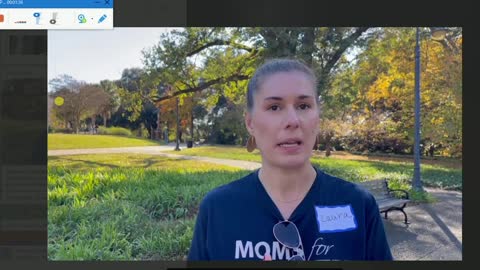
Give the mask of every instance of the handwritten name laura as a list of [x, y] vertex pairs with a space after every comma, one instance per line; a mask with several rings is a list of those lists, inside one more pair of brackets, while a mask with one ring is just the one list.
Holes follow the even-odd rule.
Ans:
[[342, 212], [344, 213], [339, 213], [328, 215], [320, 215], [321, 222], [326, 222], [339, 221], [343, 219], [347, 219], [349, 220], [353, 219], [353, 216], [347, 212]]
[[318, 224], [320, 232], [339, 232], [353, 230], [357, 228], [356, 220], [351, 205], [339, 205], [337, 206], [315, 206]]

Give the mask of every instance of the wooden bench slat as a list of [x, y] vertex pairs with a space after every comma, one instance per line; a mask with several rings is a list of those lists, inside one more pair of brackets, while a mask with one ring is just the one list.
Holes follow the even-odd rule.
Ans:
[[387, 216], [387, 212], [391, 210], [399, 210], [403, 212], [405, 216], [405, 223], [408, 223], [406, 214], [403, 209], [410, 200], [408, 199], [401, 199], [394, 196], [390, 191], [388, 187], [388, 182], [384, 179], [379, 180], [375, 180], [358, 183], [363, 187], [369, 191], [374, 197], [376, 201], [379, 208], [380, 212], [385, 212], [385, 219]]
[[408, 202], [410, 201], [408, 200], [401, 199], [398, 199], [394, 200], [386, 200], [381, 202], [377, 202], [379, 207], [381, 211], [389, 209], [389, 208], [398, 206], [399, 207]]

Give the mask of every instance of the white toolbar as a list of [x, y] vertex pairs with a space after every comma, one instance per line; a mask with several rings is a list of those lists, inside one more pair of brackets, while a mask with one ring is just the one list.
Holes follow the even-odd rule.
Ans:
[[50, 30], [57, 29], [113, 29], [113, 9], [46, 9], [42, 8], [36, 9], [25, 9], [0, 9], [0, 29], [46, 29]]

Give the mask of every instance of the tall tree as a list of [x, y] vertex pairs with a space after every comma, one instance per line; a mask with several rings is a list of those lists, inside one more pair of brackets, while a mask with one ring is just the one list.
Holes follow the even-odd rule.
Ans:
[[[172, 94], [165, 96], [158, 96], [158, 101], [180, 95], [204, 90], [214, 85], [225, 85], [231, 82], [238, 82], [247, 80], [261, 61], [267, 58], [276, 57], [294, 57], [303, 59], [317, 70], [320, 78], [319, 83], [320, 90], [325, 90], [329, 81], [328, 77], [333, 72], [342, 56], [350, 49], [360, 44], [369, 37], [368, 28], [214, 28], [187, 28], [179, 31], [173, 31], [162, 36], [160, 43], [150, 49], [144, 51], [144, 61], [147, 73], [154, 74], [158, 77], [158, 81], [170, 84], [176, 89]], [[201, 77], [205, 82], [200, 86], [198, 82]], [[244, 91], [243, 86], [236, 91]], [[220, 95], [225, 93], [217, 93], [216, 99]], [[156, 88], [150, 88], [155, 92]]]
[[261, 28], [248, 28], [244, 30], [244, 34], [250, 41], [263, 48], [261, 58], [269, 58], [288, 57], [301, 59], [315, 69], [319, 80], [318, 85], [319, 92], [324, 95], [328, 88], [332, 74], [341, 62], [342, 57], [347, 53], [357, 47], [363, 47], [368, 40], [377, 35], [377, 29], [370, 29], [366, 27], [321, 27], [317, 28], [309, 27], [265, 27]]
[[101, 88], [95, 85], [89, 84], [79, 81], [77, 81], [70, 76], [61, 76], [51, 80], [54, 87], [52, 94], [55, 97], [62, 97], [64, 101], [63, 105], [55, 108], [54, 112], [60, 117], [71, 123], [73, 130], [77, 133], [79, 132], [81, 121], [85, 119], [93, 116], [98, 112], [109, 102], [109, 95]]
[[[339, 105], [344, 107], [349, 118], [341, 121], [350, 121], [353, 131], [358, 121], [367, 121], [361, 123], [376, 123], [370, 126], [377, 128], [378, 132], [376, 136], [390, 141], [391, 147], [399, 150], [400, 145], [404, 147], [403, 151], [410, 151], [409, 146], [413, 145], [414, 103], [414, 61], [415, 32], [413, 28], [385, 28], [380, 30], [378, 37], [369, 41], [367, 49], [360, 52], [350, 68], [339, 71], [330, 90], [330, 94], [325, 96], [326, 106], [332, 112], [339, 112]], [[461, 155], [461, 118], [461, 31], [451, 31], [447, 38], [453, 45], [447, 46], [430, 38], [428, 30], [423, 28], [421, 46], [421, 89], [422, 101], [421, 108], [422, 136], [425, 144], [442, 146], [446, 154]], [[357, 133], [351, 133], [351, 138], [355, 134], [364, 138], [368, 134], [359, 129]], [[363, 141], [371, 143], [372, 139]]]
[[121, 101], [120, 96], [118, 92], [118, 88], [114, 81], [107, 80], [104, 80], [100, 81], [100, 87], [107, 93], [109, 97], [108, 101], [104, 106], [100, 108], [100, 113], [102, 116], [105, 128], [107, 126], [107, 122], [111, 117], [111, 115], [117, 111], [121, 104]]

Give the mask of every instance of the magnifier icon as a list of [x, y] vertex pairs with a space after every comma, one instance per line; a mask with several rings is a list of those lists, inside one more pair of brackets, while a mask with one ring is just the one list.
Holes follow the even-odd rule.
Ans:
[[82, 14], [78, 15], [79, 24], [80, 23], [86, 23], [86, 20], [85, 15]]

